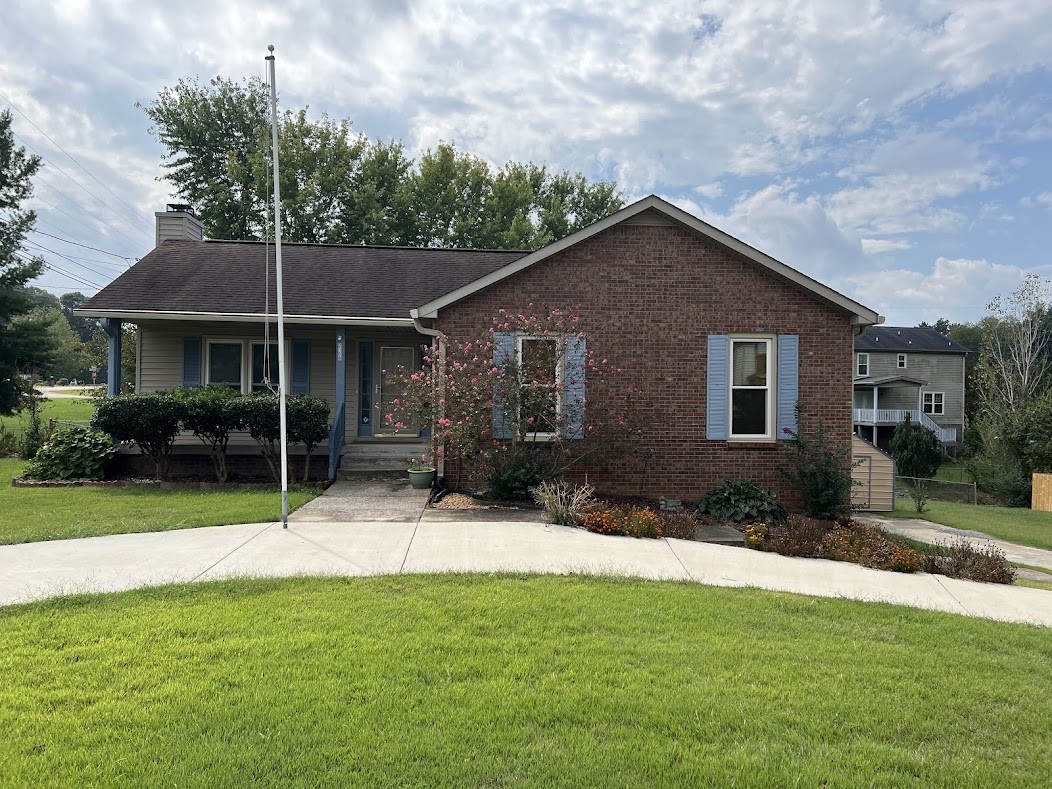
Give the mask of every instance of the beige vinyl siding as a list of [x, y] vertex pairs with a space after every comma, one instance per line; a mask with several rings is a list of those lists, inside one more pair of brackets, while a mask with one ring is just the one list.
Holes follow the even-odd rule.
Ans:
[[[182, 385], [183, 355], [183, 338], [198, 337], [203, 341], [221, 339], [260, 341], [264, 339], [262, 325], [251, 323], [222, 323], [204, 324], [192, 322], [147, 321], [140, 324], [137, 372], [137, 391], [144, 392], [178, 388]], [[345, 441], [349, 443], [356, 440], [359, 390], [358, 363], [359, 341], [366, 340], [374, 342], [376, 349], [382, 344], [399, 344], [413, 347], [417, 353], [415, 358], [419, 362], [419, 348], [430, 340], [412, 330], [390, 329], [361, 329], [356, 334], [353, 327], [348, 331], [345, 358], [347, 388]], [[286, 325], [287, 342], [306, 339], [311, 341], [310, 374], [310, 393], [326, 399], [330, 406], [330, 422], [334, 417], [333, 407], [336, 401], [336, 328], [327, 326]], [[231, 438], [232, 451], [245, 451], [245, 447], [255, 448], [255, 442], [246, 434], [239, 434]], [[179, 436], [177, 444], [181, 446], [200, 446], [200, 442], [191, 434]], [[271, 341], [276, 343], [276, 329], [271, 328]], [[204, 347], [202, 347], [202, 364], [206, 363]]]
[[885, 512], [894, 510], [895, 463], [892, 458], [868, 442], [856, 435], [852, 437], [852, 478], [857, 484], [852, 487], [852, 505], [864, 511]]

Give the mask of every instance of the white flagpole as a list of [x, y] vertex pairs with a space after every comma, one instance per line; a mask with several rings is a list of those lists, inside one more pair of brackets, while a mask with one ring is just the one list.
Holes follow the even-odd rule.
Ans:
[[277, 305], [278, 374], [279, 414], [281, 457], [281, 503], [283, 528], [287, 528], [288, 520], [288, 462], [287, 439], [286, 398], [286, 367], [284, 333], [281, 246], [280, 183], [279, 173], [277, 97], [275, 81], [275, 66], [274, 45], [269, 45], [267, 49], [270, 53], [266, 58], [270, 83], [273, 159], [275, 249]]

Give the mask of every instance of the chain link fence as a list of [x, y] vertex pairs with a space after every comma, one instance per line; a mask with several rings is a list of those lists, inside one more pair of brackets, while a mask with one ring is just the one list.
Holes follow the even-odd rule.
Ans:
[[905, 499], [911, 496], [911, 492], [919, 487], [923, 490], [928, 499], [942, 501], [970, 504], [978, 504], [978, 494], [977, 485], [973, 482], [954, 482], [942, 480], [896, 476], [897, 499]]

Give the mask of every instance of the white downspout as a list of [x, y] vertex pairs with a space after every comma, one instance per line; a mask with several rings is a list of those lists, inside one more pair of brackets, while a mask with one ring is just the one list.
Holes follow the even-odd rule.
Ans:
[[[438, 348], [438, 354], [437, 367], [440, 385], [439, 399], [442, 399], [444, 388], [445, 354], [445, 343], [439, 341], [442, 336], [441, 331], [422, 325], [418, 309], [411, 309], [410, 314], [413, 320], [415, 329], [420, 333], [432, 338], [432, 349]], [[436, 478], [444, 477], [444, 464], [445, 458], [444, 454], [436, 460]], [[438, 427], [437, 423], [432, 425], [432, 445], [436, 448], [439, 442], [437, 431]]]

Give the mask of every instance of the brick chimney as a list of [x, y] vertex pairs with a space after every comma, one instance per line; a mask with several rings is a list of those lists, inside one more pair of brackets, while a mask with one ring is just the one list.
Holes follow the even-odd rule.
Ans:
[[194, 215], [190, 206], [185, 204], [167, 204], [167, 210], [163, 212], [155, 212], [156, 222], [156, 245], [159, 246], [164, 240], [179, 240], [202, 241], [204, 237], [203, 230], [203, 225]]

